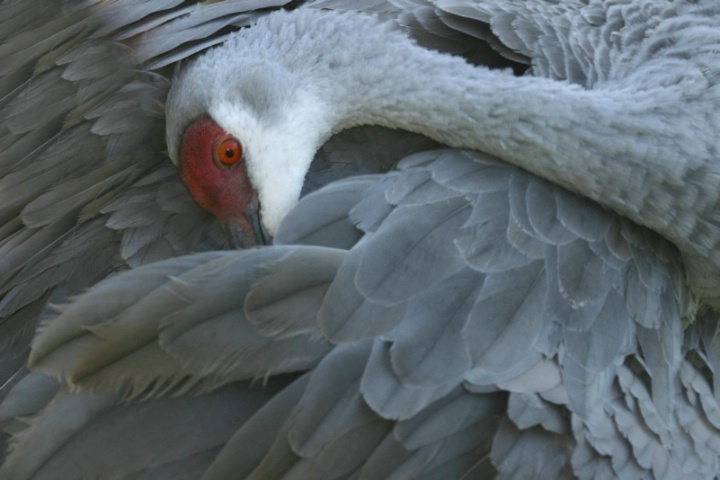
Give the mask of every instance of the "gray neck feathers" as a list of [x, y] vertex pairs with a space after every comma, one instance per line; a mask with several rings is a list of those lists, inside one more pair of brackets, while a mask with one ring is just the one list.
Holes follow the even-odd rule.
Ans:
[[620, 78], [589, 89], [568, 83], [539, 77], [516, 77], [508, 73], [470, 65], [461, 59], [422, 49], [394, 32], [375, 27], [375, 32], [362, 31], [368, 27], [360, 20], [355, 28], [345, 22], [344, 29], [357, 31], [355, 51], [331, 40], [316, 47], [341, 50], [348, 58], [330, 68], [320, 61], [314, 70], [313, 83], [323, 85], [322, 97], [336, 110], [338, 129], [360, 124], [376, 124], [421, 133], [451, 146], [484, 151], [594, 200], [659, 233], [675, 243], [688, 256], [710, 257], [714, 265], [720, 265], [720, 215], [717, 211], [720, 177], [715, 156], [717, 122], [705, 78], [689, 65], [679, 76], [676, 68], [663, 72], [663, 58], [643, 66], [630, 78]]
[[589, 198], [665, 236], [681, 249], [691, 270], [715, 272], [720, 268], [720, 216], [717, 212], [720, 172], [717, 166], [715, 133], [720, 127], [716, 112], [720, 102], [701, 68], [656, 56], [633, 68], [633, 73], [595, 85], [593, 89], [545, 78], [521, 77], [467, 64], [464, 60], [421, 48], [392, 28], [364, 15], [308, 11], [272, 15], [225, 45], [237, 55], [278, 61], [291, 75], [292, 90], [302, 89], [322, 101], [333, 118], [326, 119], [333, 131], [317, 132], [322, 141], [332, 133], [355, 125], [372, 124], [418, 132], [454, 147], [484, 151]]

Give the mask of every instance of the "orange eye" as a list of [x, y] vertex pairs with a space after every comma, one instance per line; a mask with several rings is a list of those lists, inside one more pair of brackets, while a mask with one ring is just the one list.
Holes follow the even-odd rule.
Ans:
[[234, 138], [227, 138], [218, 145], [215, 153], [218, 160], [225, 165], [233, 165], [242, 158], [242, 147], [239, 141]]

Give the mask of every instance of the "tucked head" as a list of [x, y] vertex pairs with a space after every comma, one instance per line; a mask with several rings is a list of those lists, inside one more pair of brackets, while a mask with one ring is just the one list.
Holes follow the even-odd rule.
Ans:
[[317, 93], [317, 85], [302, 82], [301, 76], [287, 68], [283, 63], [257, 48], [246, 48], [247, 38], [238, 36], [192, 62], [175, 78], [167, 100], [167, 140], [170, 157], [179, 168], [183, 181], [198, 204], [215, 215], [226, 227], [237, 247], [267, 242], [283, 218], [298, 200], [306, 173], [317, 149], [332, 132], [326, 110]]
[[[256, 26], [238, 32], [221, 46], [211, 50], [190, 63], [175, 78], [167, 100], [167, 140], [170, 157], [180, 169], [183, 180], [197, 202], [215, 215], [229, 227], [238, 225], [245, 234], [237, 237], [241, 246], [263, 241], [265, 236], [260, 225], [272, 236], [284, 217], [298, 201], [306, 174], [317, 150], [333, 133], [362, 123], [393, 126], [382, 116], [398, 104], [376, 87], [379, 81], [387, 81], [385, 71], [406, 55], [399, 54], [382, 57], [388, 45], [411, 44], [404, 36], [369, 16], [305, 9], [291, 12], [276, 12], [261, 19]], [[377, 111], [367, 110], [372, 97], [378, 106]], [[232, 158], [224, 158], [228, 151], [226, 142], [231, 142]], [[374, 61], [372, 69], [366, 65]]]

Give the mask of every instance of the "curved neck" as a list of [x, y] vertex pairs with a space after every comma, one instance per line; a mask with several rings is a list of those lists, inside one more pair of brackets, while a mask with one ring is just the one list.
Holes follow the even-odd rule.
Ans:
[[645, 87], [641, 90], [619, 83], [590, 91], [567, 83], [536, 77], [520, 77], [467, 64], [463, 60], [431, 52], [412, 45], [400, 45], [385, 51], [394, 61], [373, 60], [386, 68], [348, 68], [347, 75], [337, 81], [335, 105], [347, 105], [338, 121], [341, 128], [359, 124], [376, 124], [418, 132], [451, 146], [481, 150], [594, 200], [656, 231], [675, 243], [684, 253], [715, 256], [712, 261], [720, 266], [720, 251], [715, 248], [720, 242], [719, 216], [715, 212], [720, 190], [720, 180], [712, 153], [716, 142], [712, 132], [677, 118], [681, 112], [686, 119], [708, 118], [702, 102], [693, 102], [683, 85]]

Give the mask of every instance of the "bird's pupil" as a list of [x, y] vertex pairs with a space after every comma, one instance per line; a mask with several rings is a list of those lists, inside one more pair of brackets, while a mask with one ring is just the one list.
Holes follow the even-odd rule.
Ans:
[[226, 157], [228, 158], [232, 158], [234, 155], [234, 151], [231, 149], [227, 149], [225, 153]]

